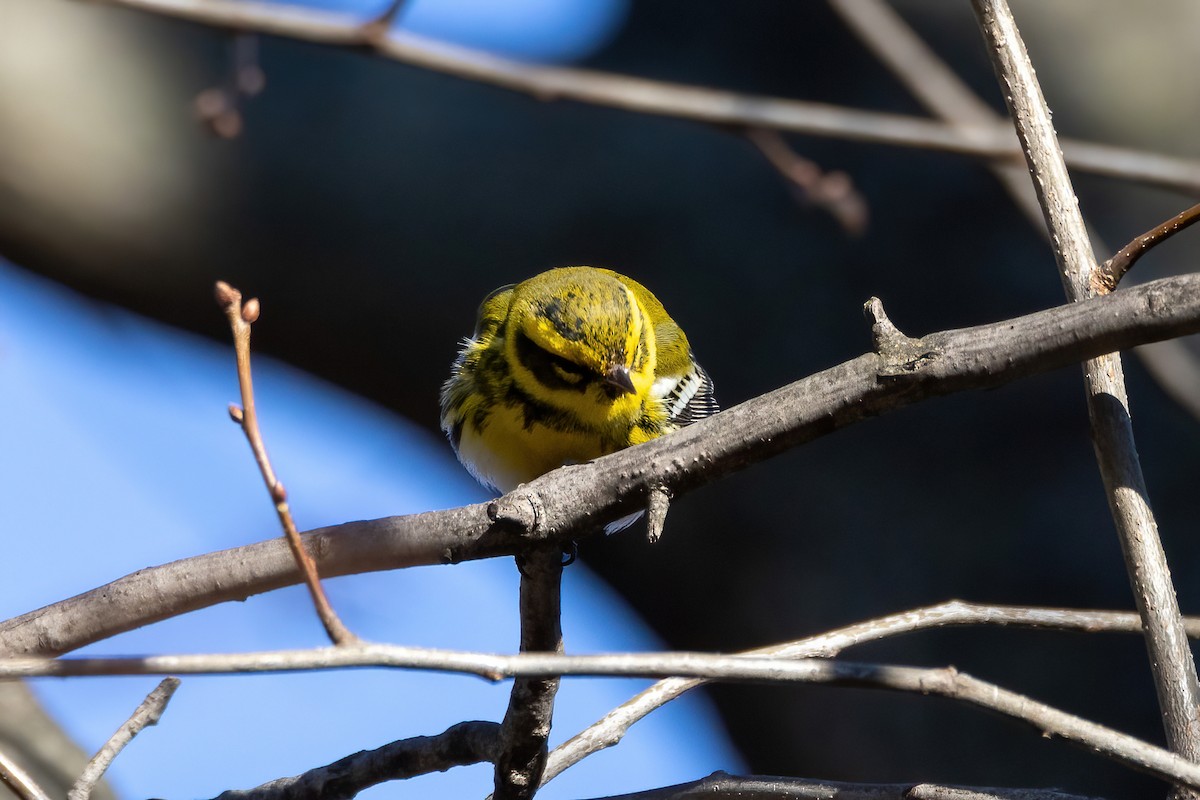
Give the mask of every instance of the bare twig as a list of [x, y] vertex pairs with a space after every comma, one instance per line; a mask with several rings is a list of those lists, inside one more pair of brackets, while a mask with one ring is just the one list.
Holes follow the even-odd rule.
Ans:
[[293, 556], [308, 587], [318, 614], [332, 642], [339, 644], [355, 641], [356, 637], [347, 629], [334, 612], [320, 584], [316, 566], [311, 556], [306, 550], [290, 512], [285, 488], [277, 478], [270, 463], [257, 421], [250, 365], [250, 335], [252, 323], [257, 320], [260, 312], [259, 302], [252, 298], [243, 305], [241, 293], [226, 283], [218, 281], [215, 288], [216, 299], [229, 320], [234, 339], [239, 385], [242, 403], [241, 409], [231, 404], [229, 409], [232, 419], [240, 425], [250, 445], [269, 492]]
[[1197, 204], [1134, 239], [1105, 262], [1100, 268], [1099, 278], [1105, 291], [1113, 291], [1125, 274], [1137, 260], [1156, 246], [1200, 220], [1200, 204]]
[[[728, 668], [730, 657], [690, 654], [650, 654], [579, 657], [505, 656], [369, 644], [355, 644], [314, 650], [260, 653], [97, 659], [10, 659], [0, 661], [0, 677], [19, 677], [118, 674], [203, 674], [324, 669], [368, 666], [440, 670], [474, 674], [492, 680], [550, 667], [558, 674], [630, 674], [630, 669], [684, 672], [699, 670], [703, 661], [717, 659]], [[802, 658], [831, 657], [852, 646], [910, 632], [948, 626], [979, 625], [1011, 626], [1066, 631], [1140, 633], [1140, 617], [1131, 612], [997, 606], [952, 601], [942, 604], [875, 619], [789, 643], [749, 651], [733, 664], [735, 669], [757, 668], [761, 663], [746, 657]], [[681, 694], [708, 681], [706, 677], [670, 677], [649, 688], [552, 752], [543, 775], [543, 784], [591, 753], [617, 743], [633, 723]], [[1189, 635], [1200, 638], [1200, 618], [1186, 619]]]
[[180, 683], [178, 678], [166, 677], [147, 696], [130, 717], [116, 731], [89, 762], [67, 794], [68, 800], [86, 800], [116, 757], [145, 727], [156, 725]]
[[[686, 677], [725, 681], [776, 683], [795, 682], [938, 695], [993, 711], [1034, 726], [1046, 736], [1066, 739], [1122, 764], [1166, 780], [1200, 789], [1200, 765], [1154, 745], [949, 668], [936, 669], [816, 659], [787, 660], [776, 657], [714, 655], [701, 653], [623, 654], [572, 656], [542, 653], [523, 653], [515, 656], [428, 651], [415, 658], [389, 660], [389, 647], [350, 644], [313, 651], [323, 656], [327, 666], [417, 666], [473, 674], [504, 675], [525, 679], [553, 679], [559, 676]], [[141, 674], [168, 670], [173, 673], [207, 672], [213, 663], [228, 665], [241, 658], [241, 665], [252, 671], [276, 670], [292, 659], [289, 653], [260, 653], [235, 656], [153, 656], [140, 659], [118, 658], [65, 659], [28, 665], [23, 674]], [[8, 671], [24, 662], [7, 662]]]
[[[519, 678], [514, 682], [500, 734], [500, 752], [495, 762], [495, 781], [494, 800], [526, 800], [533, 797], [540, 785], [547, 755], [547, 742], [551, 728], [555, 696], [561, 681], [555, 676]], [[521, 653], [563, 653], [561, 626], [561, 593], [562, 557], [560, 548], [542, 546], [516, 558], [521, 571], [520, 597], [521, 641]]]
[[882, 784], [853, 783], [785, 777], [738, 776], [717, 772], [700, 780], [679, 785], [603, 798], [595, 800], [688, 800], [696, 797], [705, 800], [866, 800], [1098, 800], [1054, 790], [946, 786], [922, 783]]
[[[1094, 446], [1143, 625], [1168, 742], [1175, 751], [1194, 761], [1200, 760], [1200, 692], [1192, 653], [1186, 638], [1170, 573], [1151, 511], [1133, 437], [1120, 357], [1116, 353], [1092, 359], [1085, 366], [1085, 381]], [[972, 0], [1032, 173], [1068, 298], [1073, 302], [1097, 295], [1104, 288], [1042, 92], [1006, 0]]]
[[[871, 352], [644, 444], [586, 463], [553, 471], [508, 496], [514, 519], [502, 523], [488, 514], [489, 504], [369, 521], [359, 521], [310, 532], [305, 538], [325, 575], [340, 575], [519, 553], [540, 537], [563, 544], [595, 529], [597, 524], [642, 510], [651, 487], [664, 486], [677, 495], [850, 424], [932, 397], [973, 388], [989, 388], [1102, 353], [1200, 330], [1200, 274], [1162, 279], [1101, 297], [994, 324], [927, 335], [918, 340], [929, 355], [914, 372], [883, 376], [897, 366]], [[97, 589], [0, 623], [0, 654], [60, 654], [126, 630], [220, 602], [235, 600], [297, 582], [297, 570], [288, 549], [277, 541], [259, 543], [141, 570]], [[536, 531], [521, 528], [521, 513], [539, 521]]]
[[[831, 5], [864, 42], [895, 74], [918, 100], [942, 119], [963, 126], [964, 134], [980, 130], [1004, 120], [987, 104], [979, 99], [958, 75], [929, 49], [894, 10], [882, 0], [829, 0]], [[1160, 385], [1178, 404], [1200, 420], [1200, 367], [1183, 343], [1169, 341], [1138, 349], [1137, 354]], [[1025, 167], [994, 160], [988, 167], [996, 174], [1019, 208], [1043, 236], [1048, 234], [1039, 204]], [[1129, 268], [1111, 260], [1102, 267], [1100, 281], [1103, 288], [1115, 287], [1121, 276], [1116, 270]], [[1104, 251], [1105, 247], [1093, 232], [1092, 241], [1095, 250]], [[1061, 141], [1069, 165], [1072, 143]], [[1153, 236], [1147, 244], [1152, 246], [1163, 240]], [[1172, 228], [1178, 217], [1159, 227]], [[1125, 248], [1138, 248], [1137, 239]]]
[[[982, 138], [984, 132], [1009, 122], [977, 97], [970, 87], [922, 41], [897, 12], [883, 0], [829, 0], [830, 5], [868, 48], [886, 65], [916, 99], [938, 117], [956, 127], [965, 135]], [[1042, 232], [1046, 231], [1039, 206], [1025, 167], [1017, 160], [991, 162], [988, 166], [1005, 187], [1017, 205]]]
[[[568, 664], [564, 674], [578, 674], [573, 670], [609, 664], [594, 657], [564, 657], [546, 662], [526, 656], [512, 656], [359, 642], [337, 647], [263, 652], [47, 659], [34, 657], [0, 658], [0, 679], [113, 675], [188, 674], [228, 674], [322, 670], [357, 667], [381, 667], [445, 671], [476, 675], [490, 681], [530, 674], [525, 668], [532, 663]], [[986, 605], [955, 600], [936, 605], [881, 617], [787, 643], [746, 651], [738, 657], [804, 658], [831, 657], [852, 646], [920, 630], [971, 625], [986, 625], [1094, 633], [1141, 633], [1141, 619], [1133, 612]], [[1200, 639], [1200, 616], [1184, 618], [1189, 636]], [[660, 667], [666, 662], [655, 660], [672, 654], [641, 654], [645, 664]]]
[[[928, 119], [845, 108], [796, 100], [755, 96], [579, 69], [526, 64], [479, 51], [432, 41], [404, 31], [395, 31], [371, 43], [378, 56], [546, 100], [568, 100], [739, 128], [764, 128], [838, 138], [936, 150], [1018, 163], [1021, 155], [1007, 126], [994, 125], [972, 134]], [[251, 31], [341, 47], [358, 48], [364, 43], [362, 21], [344, 14], [252, 0], [101, 0], [106, 3], [231, 30]], [[1072, 165], [1077, 169], [1193, 192], [1200, 191], [1200, 162], [1084, 142], [1070, 142], [1067, 148]]]
[[494, 760], [498, 751], [499, 725], [494, 722], [460, 722], [437, 736], [412, 738], [393, 742], [371, 751], [361, 751], [331, 764], [308, 771], [298, 776], [278, 779], [249, 790], [232, 790], [221, 793], [215, 800], [348, 800], [367, 788], [386, 781], [399, 780], [461, 766]]
[[[788, 643], [750, 650], [742, 654], [788, 658], [834, 657], [848, 648], [894, 636], [933, 628], [975, 625], [989, 625], [1076, 631], [1142, 633], [1140, 617], [1132, 612], [1095, 611], [984, 605], [959, 601], [944, 603], [862, 622]], [[706, 683], [704, 679], [672, 677], [658, 682], [611, 711], [603, 718], [554, 749], [549, 756], [543, 781], [547, 782], [591, 754], [618, 744], [630, 727], [653, 711], [685, 693]], [[1185, 619], [1189, 636], [1200, 639], [1200, 618], [1193, 617]]]
[[42, 789], [28, 772], [11, 758], [4, 751], [0, 749], [0, 785], [6, 786], [21, 800], [52, 800], [48, 793]]
[[765, 129], [750, 129], [745, 135], [775, 169], [799, 191], [802, 200], [825, 210], [835, 219], [848, 235], [861, 235], [867, 227], [869, 212], [865, 199], [855, 188], [849, 176], [843, 171], [824, 172], [817, 163], [796, 154], [778, 131]]

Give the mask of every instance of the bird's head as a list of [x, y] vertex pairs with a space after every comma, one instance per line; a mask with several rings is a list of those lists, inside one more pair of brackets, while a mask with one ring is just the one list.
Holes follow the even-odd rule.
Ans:
[[538, 400], [560, 408], [567, 408], [592, 421], [637, 412], [655, 377], [654, 329], [644, 308], [630, 289], [611, 272], [588, 267], [570, 267], [550, 270], [515, 286], [504, 331], [516, 383]]

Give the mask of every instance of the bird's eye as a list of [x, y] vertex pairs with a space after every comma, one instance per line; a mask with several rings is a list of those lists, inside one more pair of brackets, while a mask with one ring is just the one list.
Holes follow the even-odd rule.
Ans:
[[523, 332], [518, 332], [515, 342], [518, 360], [543, 385], [550, 388], [584, 390], [594, 376], [587, 368], [558, 355], [548, 352], [533, 341]]
[[583, 368], [571, 362], [556, 356], [551, 357], [550, 365], [554, 372], [564, 381], [571, 384], [577, 384], [585, 378], [585, 373]]

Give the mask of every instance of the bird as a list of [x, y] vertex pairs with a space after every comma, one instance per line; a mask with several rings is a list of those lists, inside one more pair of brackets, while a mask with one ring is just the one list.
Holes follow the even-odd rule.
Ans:
[[486, 296], [479, 308], [474, 334], [464, 340], [440, 396], [441, 425], [460, 461], [480, 483], [501, 494], [560, 466], [584, 462], [662, 436], [717, 412], [712, 380], [695, 359], [685, 334], [650, 291], [634, 280], [611, 270], [584, 265], [550, 269], [518, 283], [502, 286]]

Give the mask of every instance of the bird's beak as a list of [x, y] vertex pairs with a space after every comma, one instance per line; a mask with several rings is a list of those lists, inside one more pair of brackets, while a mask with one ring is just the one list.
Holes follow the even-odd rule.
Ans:
[[633, 394], [637, 392], [633, 382], [628, 368], [623, 365], [614, 365], [605, 373], [604, 380], [606, 385], [616, 390], [618, 394]]

